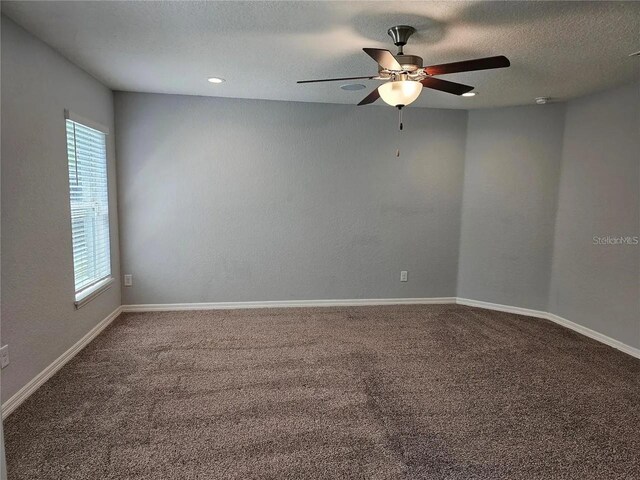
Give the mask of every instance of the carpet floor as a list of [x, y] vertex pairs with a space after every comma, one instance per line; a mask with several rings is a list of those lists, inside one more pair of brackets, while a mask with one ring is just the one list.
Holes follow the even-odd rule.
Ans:
[[640, 479], [640, 361], [545, 320], [455, 305], [398, 306], [137, 313], [124, 314], [5, 420], [9, 480], [140, 479], [148, 480], [230, 479]]

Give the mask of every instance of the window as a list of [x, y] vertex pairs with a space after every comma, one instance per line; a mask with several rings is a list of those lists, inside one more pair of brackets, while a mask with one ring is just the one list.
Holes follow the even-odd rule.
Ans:
[[79, 307], [107, 288], [112, 283], [111, 272], [108, 197], [107, 159], [106, 154], [106, 130], [98, 126], [66, 112], [66, 127], [68, 162], [73, 256], [76, 306]]

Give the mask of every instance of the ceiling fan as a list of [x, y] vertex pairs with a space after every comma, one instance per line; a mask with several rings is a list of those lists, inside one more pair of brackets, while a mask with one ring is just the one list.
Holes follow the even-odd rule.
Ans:
[[410, 36], [417, 31], [412, 26], [400, 25], [389, 28], [388, 32], [398, 49], [396, 56], [387, 50], [374, 48], [363, 48], [364, 51], [378, 63], [378, 75], [297, 81], [298, 84], [334, 81], [342, 81], [362, 79], [374, 79], [387, 81], [374, 90], [358, 104], [358, 106], [370, 104], [381, 98], [388, 104], [400, 109], [416, 100], [424, 87], [458, 95], [470, 92], [474, 87], [437, 78], [437, 75], [488, 69], [502, 68], [510, 66], [510, 61], [504, 56], [496, 56], [423, 67], [423, 59], [418, 56], [404, 54], [403, 48], [407, 43]]

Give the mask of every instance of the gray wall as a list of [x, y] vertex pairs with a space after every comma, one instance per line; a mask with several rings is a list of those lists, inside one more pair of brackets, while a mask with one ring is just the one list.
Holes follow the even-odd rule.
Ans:
[[[2, 341], [10, 347], [11, 364], [2, 372], [2, 400], [5, 401], [75, 343], [93, 327], [120, 305], [120, 282], [79, 310], [74, 308], [74, 287], [64, 109], [68, 108], [78, 114], [113, 128], [113, 97], [111, 92], [90, 76], [67, 61], [54, 51], [3, 16], [2, 20], [1, 125], [2, 144], [1, 149], [2, 273]], [[112, 260], [114, 277], [119, 280], [119, 252], [118, 248], [114, 142], [110, 135], [108, 145], [111, 204]]]
[[593, 236], [640, 236], [640, 85], [635, 84], [569, 102], [566, 117], [562, 163], [549, 304], [549, 311], [635, 347], [640, 347], [640, 245], [595, 245]]
[[458, 282], [458, 296], [488, 302], [541, 310], [546, 310], [554, 233], [554, 224], [561, 153], [564, 116], [564, 105], [533, 106], [469, 111]]
[[[315, 299], [455, 296], [466, 124], [467, 112], [448, 110], [406, 109], [400, 159], [394, 156], [398, 141], [397, 112], [390, 108], [243, 100], [150, 94], [116, 93], [117, 148], [123, 273], [134, 274], [134, 287], [123, 289], [123, 304]], [[409, 270], [409, 283], [399, 282], [400, 270]]]

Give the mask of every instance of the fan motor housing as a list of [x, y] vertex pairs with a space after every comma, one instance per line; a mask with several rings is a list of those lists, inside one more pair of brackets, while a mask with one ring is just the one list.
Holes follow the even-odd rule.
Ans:
[[414, 71], [420, 68], [422, 68], [423, 64], [423, 60], [421, 57], [413, 55], [408, 55], [402, 54], [404, 55], [395, 55], [395, 57], [400, 64], [404, 70], [410, 71]]
[[[395, 57], [398, 62], [402, 67], [403, 70], [410, 73], [418, 70], [422, 68], [423, 64], [423, 60], [421, 57], [413, 55], [395, 55]], [[392, 72], [383, 68], [384, 67], [379, 66], [378, 69], [380, 75], [384, 77], [389, 77]]]

